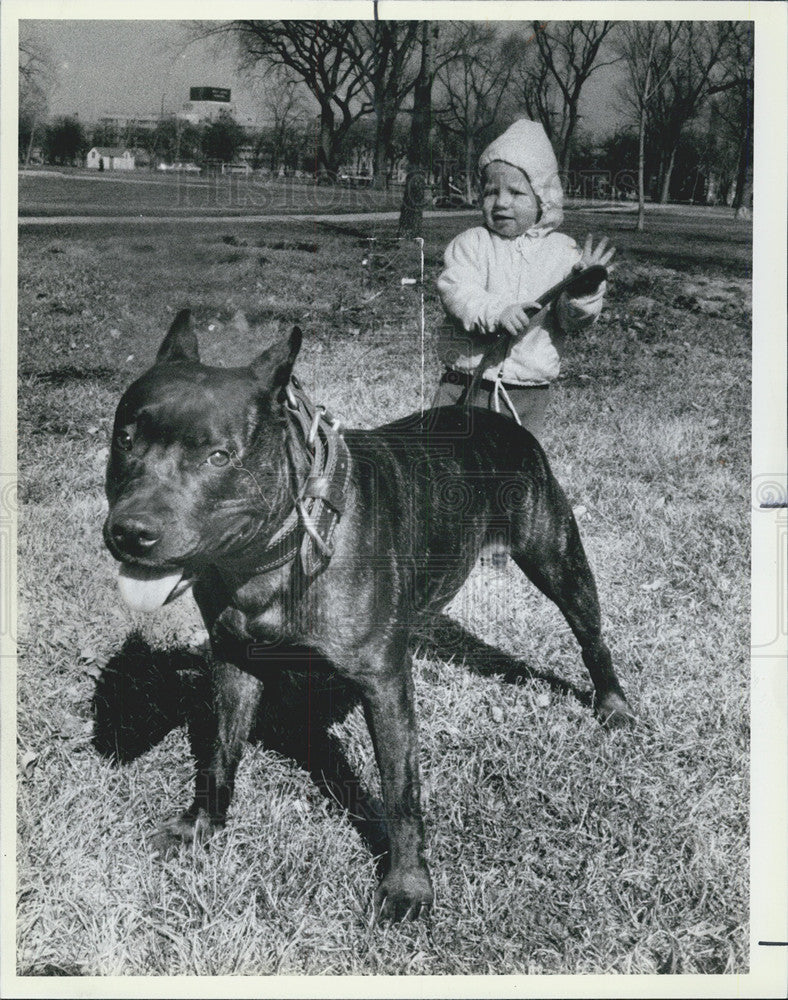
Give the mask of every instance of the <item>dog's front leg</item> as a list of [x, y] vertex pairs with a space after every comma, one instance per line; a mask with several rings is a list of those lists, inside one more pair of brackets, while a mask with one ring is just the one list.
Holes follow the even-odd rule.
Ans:
[[410, 658], [404, 651], [396, 657], [376, 656], [358, 680], [380, 774], [389, 835], [390, 865], [376, 892], [376, 909], [380, 919], [415, 919], [433, 903], [433, 889], [424, 856], [424, 831], [421, 811], [417, 737]]
[[193, 803], [182, 815], [164, 824], [157, 835], [156, 846], [160, 850], [177, 841], [189, 842], [206, 838], [214, 828], [224, 823], [232, 795], [237, 767], [255, 722], [263, 686], [260, 680], [229, 661], [214, 659], [211, 665], [211, 703], [195, 708], [189, 720], [189, 733], [197, 770]]

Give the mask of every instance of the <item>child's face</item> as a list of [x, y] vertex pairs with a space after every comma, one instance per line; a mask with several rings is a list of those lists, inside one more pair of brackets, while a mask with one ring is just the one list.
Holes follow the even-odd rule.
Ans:
[[525, 173], [515, 166], [499, 161], [492, 161], [484, 170], [482, 180], [482, 208], [484, 223], [489, 230], [504, 238], [512, 239], [524, 233], [536, 223], [539, 213], [537, 198]]

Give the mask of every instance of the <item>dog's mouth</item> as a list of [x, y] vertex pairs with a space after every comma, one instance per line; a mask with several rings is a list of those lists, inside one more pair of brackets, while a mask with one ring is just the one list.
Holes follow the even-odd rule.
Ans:
[[187, 591], [193, 583], [193, 578], [187, 577], [182, 569], [160, 569], [135, 565], [121, 564], [119, 571], [118, 584], [122, 598], [133, 611], [150, 612], [175, 600]]

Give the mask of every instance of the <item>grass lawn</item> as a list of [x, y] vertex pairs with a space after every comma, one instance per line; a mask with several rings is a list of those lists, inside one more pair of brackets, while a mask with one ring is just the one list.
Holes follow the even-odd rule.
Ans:
[[[625, 214], [572, 211], [564, 228], [574, 236], [605, 232], [622, 250], [604, 316], [592, 330], [571, 340], [554, 394], [546, 450], [573, 505], [596, 577], [615, 667], [641, 721], [633, 732], [605, 734], [582, 699], [589, 686], [576, 645], [559, 614], [515, 569], [480, 565], [443, 617], [413, 643], [429, 858], [438, 902], [430, 922], [381, 928], [369, 922], [376, 867], [353, 826], [292, 761], [261, 745], [248, 747], [228, 825], [204, 852], [185, 849], [165, 862], [151, 856], [148, 841], [158, 822], [189, 803], [193, 769], [184, 732], [177, 728], [128, 765], [112, 766], [94, 748], [90, 700], [106, 662], [136, 628], [157, 655], [201, 641], [201, 623], [191, 596], [145, 618], [127, 612], [117, 597], [115, 564], [102, 546], [103, 474], [114, 407], [121, 389], [150, 362], [177, 307], [192, 305], [207, 362], [239, 365], [297, 320], [306, 336], [296, 371], [309, 392], [348, 424], [368, 426], [408, 413], [422, 403], [418, 291], [400, 279], [419, 274], [415, 250], [390, 247], [388, 223], [59, 226], [21, 231], [19, 254], [19, 621], [18, 972], [38, 975], [588, 973], [744, 973], [748, 964], [750, 228], [716, 215], [654, 214], [641, 236]], [[444, 246], [469, 220], [426, 221], [426, 396], [439, 376], [430, 335], [440, 314], [433, 288]], [[357, 709], [336, 730], [355, 769], [373, 793], [377, 782], [371, 745]], [[367, 265], [370, 235], [379, 237], [372, 268]]]
[[183, 174], [170, 175], [146, 171], [103, 173], [67, 169], [62, 171], [28, 172], [19, 177], [19, 216], [91, 215], [96, 216], [116, 215], [133, 216], [139, 213], [178, 215], [255, 214], [263, 211], [280, 213], [327, 212], [337, 213], [399, 209], [401, 187], [385, 192], [331, 185], [319, 186], [307, 179], [268, 179], [257, 176], [199, 176]]

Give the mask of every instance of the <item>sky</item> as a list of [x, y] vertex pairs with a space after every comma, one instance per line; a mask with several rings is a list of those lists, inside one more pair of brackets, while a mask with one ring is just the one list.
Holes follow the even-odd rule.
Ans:
[[[83, 121], [93, 122], [103, 115], [142, 115], [180, 110], [192, 86], [229, 87], [238, 112], [257, 124], [264, 124], [267, 117], [260, 84], [239, 77], [231, 53], [218, 47], [215, 41], [188, 42], [188, 21], [79, 21], [22, 21], [20, 29], [48, 46], [57, 68], [57, 82], [48, 107], [53, 115], [78, 114]], [[582, 102], [585, 126], [594, 131], [607, 132], [615, 128], [617, 115], [610, 98], [610, 71], [604, 68], [588, 81]]]
[[139, 115], [156, 113], [180, 110], [192, 86], [230, 87], [233, 101], [241, 112], [259, 118], [260, 101], [255, 99], [255, 87], [238, 77], [231, 55], [219, 52], [215, 41], [189, 42], [186, 21], [57, 21], [21, 22], [20, 34], [25, 31], [48, 46], [56, 65], [57, 83], [50, 100], [50, 112], [55, 115], [78, 114], [81, 119], [92, 121], [104, 114]]

